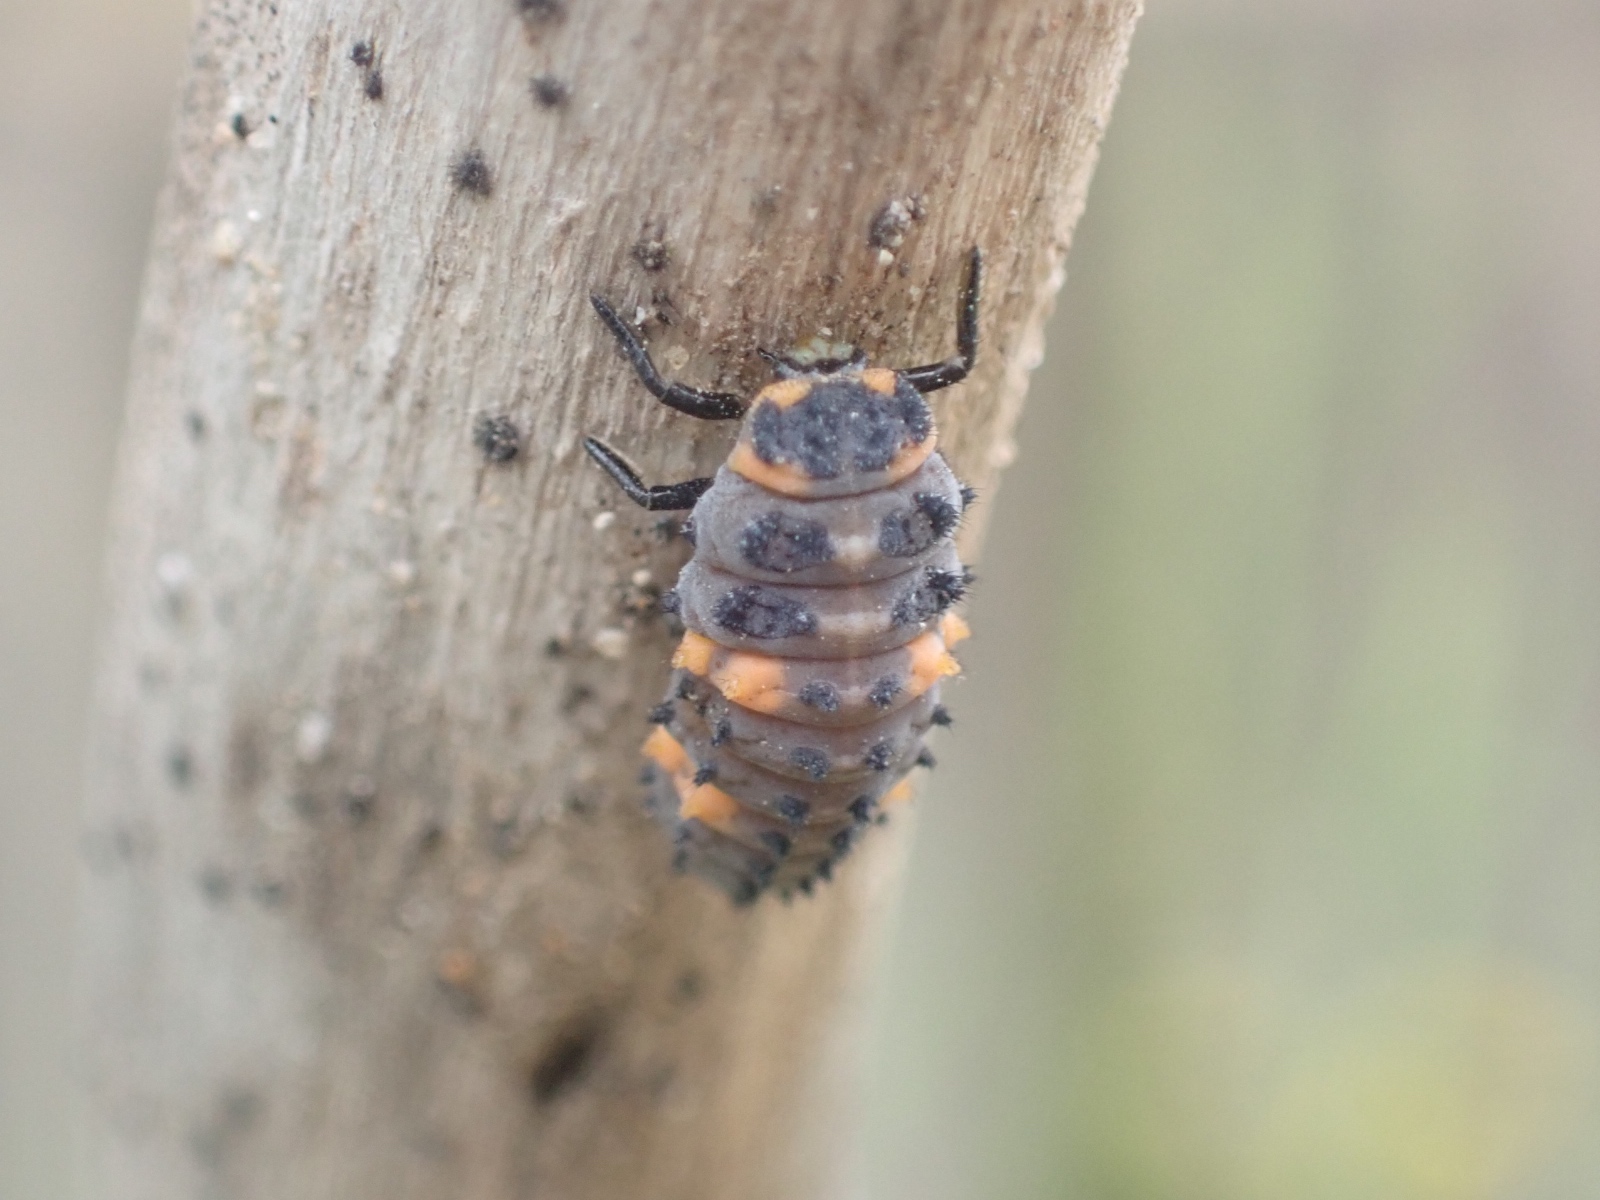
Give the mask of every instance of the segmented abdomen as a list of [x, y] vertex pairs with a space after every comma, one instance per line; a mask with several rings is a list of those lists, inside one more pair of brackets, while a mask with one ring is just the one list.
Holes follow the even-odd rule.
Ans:
[[967, 634], [965, 624], [950, 610], [962, 597], [969, 578], [951, 542], [965, 501], [963, 489], [939, 454], [935, 453], [900, 482], [861, 494], [808, 500], [778, 493], [725, 467], [695, 506], [687, 527], [696, 549], [669, 598], [687, 629], [673, 660], [674, 673], [667, 699], [651, 716], [658, 726], [643, 748], [654, 765], [649, 806], [678, 839], [678, 864], [748, 902], [770, 887], [786, 893], [826, 877], [866, 824], [909, 793], [908, 771], [929, 759], [921, 739], [931, 725], [949, 723], [939, 703], [940, 680], [960, 670], [948, 648]]

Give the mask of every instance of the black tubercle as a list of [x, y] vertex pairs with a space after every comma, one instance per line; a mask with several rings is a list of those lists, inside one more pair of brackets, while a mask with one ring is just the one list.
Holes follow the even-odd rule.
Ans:
[[764, 570], [787, 573], [827, 563], [833, 558], [834, 551], [826, 526], [817, 521], [792, 517], [779, 509], [762, 514], [746, 525], [740, 534], [739, 547], [742, 557], [753, 566]]
[[915, 507], [898, 509], [885, 514], [880, 523], [878, 546], [881, 553], [888, 557], [911, 557], [922, 553], [950, 534], [959, 522], [960, 513], [950, 501], [938, 493], [917, 493], [913, 498]]
[[810, 804], [802, 798], [786, 794], [779, 798], [777, 805], [779, 813], [784, 819], [792, 824], [801, 824], [805, 822], [810, 812]]
[[893, 761], [894, 751], [892, 744], [888, 742], [880, 742], [871, 747], [864, 757], [865, 764], [873, 770], [880, 772], [888, 770]]
[[826, 777], [831, 765], [829, 755], [819, 748], [801, 746], [792, 750], [789, 756], [790, 763], [807, 774], [814, 781], [819, 781]]
[[649, 711], [648, 720], [650, 724], [659, 725], [669, 725], [674, 717], [674, 706], [669, 702], [664, 702], [655, 706]]
[[932, 417], [925, 400], [908, 386], [889, 398], [873, 391], [857, 379], [820, 380], [804, 398], [785, 409], [769, 402], [759, 405], [751, 421], [751, 443], [757, 456], [768, 464], [796, 463], [813, 479], [833, 479], [850, 470], [865, 472], [883, 471], [903, 447], [923, 442], [933, 430]]
[[806, 683], [798, 693], [798, 698], [801, 703], [822, 712], [831, 713], [838, 711], [840, 704], [840, 696], [834, 684], [823, 680], [813, 680]]
[[693, 784], [698, 787], [711, 782], [717, 777], [717, 767], [713, 764], [705, 764], [698, 767], [693, 778]]
[[757, 585], [743, 585], [726, 592], [713, 606], [711, 618], [717, 625], [736, 634], [757, 639], [776, 639], [812, 635], [818, 630], [817, 616], [803, 604], [777, 591]]
[[933, 709], [929, 719], [932, 725], [946, 727], [953, 725], [953, 718], [947, 709], [940, 704]]
[[869, 701], [876, 707], [881, 709], [889, 707], [902, 689], [901, 681], [892, 676], [884, 676], [874, 683], [868, 694]]
[[758, 836], [763, 845], [777, 857], [782, 858], [788, 855], [792, 847], [792, 841], [787, 835], [775, 830], [762, 831]]
[[891, 610], [891, 620], [897, 625], [910, 625], [924, 622], [944, 612], [962, 599], [971, 580], [970, 571], [955, 572], [929, 567], [924, 570], [922, 578], [917, 584], [896, 599]]

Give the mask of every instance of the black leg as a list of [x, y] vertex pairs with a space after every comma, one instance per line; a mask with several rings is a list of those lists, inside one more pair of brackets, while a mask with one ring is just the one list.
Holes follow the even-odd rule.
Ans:
[[970, 251], [968, 277], [959, 307], [957, 329], [958, 355], [942, 362], [903, 370], [898, 372], [922, 394], [952, 385], [963, 380], [974, 366], [978, 348], [979, 314], [982, 268], [982, 252], [977, 246]]
[[690, 509], [713, 484], [713, 478], [700, 478], [669, 485], [646, 487], [637, 472], [614, 450], [592, 437], [586, 437], [583, 442], [585, 450], [612, 477], [631, 500], [648, 511], [676, 511]]
[[649, 391], [666, 405], [693, 417], [708, 420], [727, 420], [742, 417], [745, 406], [743, 400], [735, 394], [704, 391], [664, 380], [656, 370], [645, 347], [632, 329], [621, 319], [604, 299], [597, 295], [590, 297], [594, 308], [620, 344], [639, 377]]

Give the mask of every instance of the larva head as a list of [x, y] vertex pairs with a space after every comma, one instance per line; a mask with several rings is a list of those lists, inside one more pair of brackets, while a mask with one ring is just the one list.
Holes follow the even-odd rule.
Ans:
[[924, 463], [937, 444], [933, 418], [925, 399], [902, 375], [888, 369], [863, 367], [858, 360], [840, 363], [836, 360], [817, 364], [822, 369], [781, 378], [758, 393], [745, 415], [739, 439], [728, 464], [731, 470], [773, 491], [803, 499], [853, 495], [888, 487], [909, 475]]

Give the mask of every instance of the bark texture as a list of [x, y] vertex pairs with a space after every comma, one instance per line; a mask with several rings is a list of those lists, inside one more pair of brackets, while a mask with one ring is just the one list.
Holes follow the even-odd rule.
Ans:
[[580, 435], [594, 432], [632, 454], [653, 483], [707, 473], [728, 449], [731, 428], [694, 422], [651, 403], [587, 306], [593, 290], [644, 323], [662, 369], [699, 386], [748, 391], [768, 376], [753, 347], [785, 347], [825, 329], [895, 366], [948, 356], [965, 248], [988, 252], [983, 351], [974, 379], [935, 398], [947, 457], [983, 491], [1010, 454], [1010, 437], [1138, 12], [1136, 0], [1066, 6], [1005, 0], [520, 0], [322, 0], [298, 4], [212, 0], [199, 17], [141, 319], [114, 517], [111, 615], [91, 750], [85, 980], [94, 1113], [88, 1195], [131, 1200], [206, 1198], [784, 1198], [825, 1192], [839, 1134], [838, 1034], [871, 912], [891, 890], [897, 837], [880, 830], [816, 899], [739, 911], [705, 885], [673, 876], [665, 839], [638, 809], [637, 748], [665, 677], [670, 638], [651, 604], [686, 555], [667, 523], [628, 507], [581, 454]]

